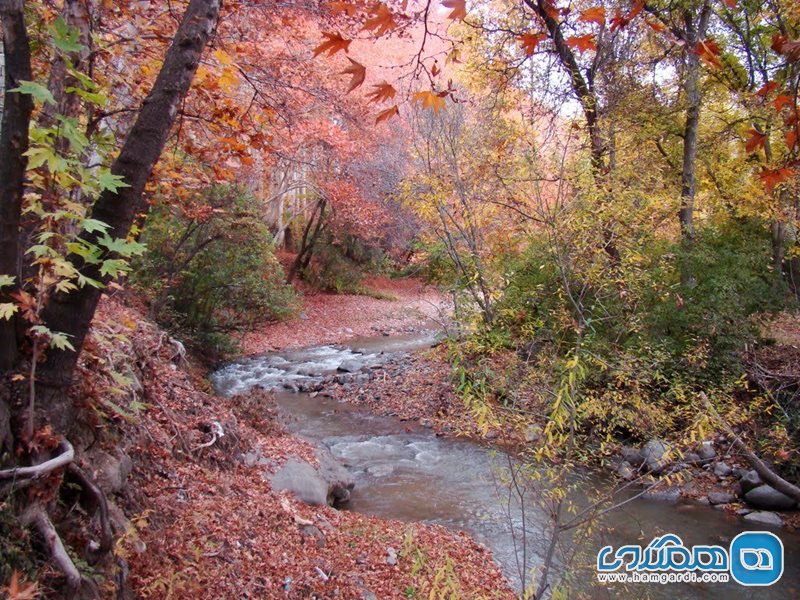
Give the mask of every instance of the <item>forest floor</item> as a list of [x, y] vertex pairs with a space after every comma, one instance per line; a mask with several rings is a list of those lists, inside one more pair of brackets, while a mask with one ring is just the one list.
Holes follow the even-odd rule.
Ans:
[[297, 348], [330, 343], [341, 343], [356, 337], [413, 333], [445, 321], [449, 312], [449, 304], [437, 290], [416, 279], [390, 279], [382, 277], [369, 277], [362, 284], [363, 290], [362, 294], [335, 294], [305, 290], [297, 316], [289, 320], [264, 324], [252, 332], [245, 334], [240, 341], [243, 354], [253, 354], [270, 351]]
[[[360, 600], [427, 597], [445, 584], [463, 598], [511, 598], [515, 597], [486, 548], [465, 535], [436, 526], [378, 519], [322, 506], [308, 506], [291, 496], [271, 490], [268, 476], [293, 456], [315, 464], [314, 448], [279, 426], [272, 396], [260, 390], [230, 399], [214, 396], [201, 368], [181, 360], [171, 339], [143, 316], [134, 302], [104, 299], [95, 323], [127, 337], [142, 387], [142, 401], [148, 406], [131, 419], [110, 415], [100, 442], [90, 444], [118, 458], [123, 451], [134, 463], [126, 484], [111, 495], [111, 521], [120, 539], [114, 555], [127, 563], [129, 584], [137, 598], [338, 598]], [[249, 339], [249, 351], [263, 351], [257, 340], [269, 340], [270, 348], [342, 341], [351, 335], [412, 330], [436, 315], [442, 306], [439, 296], [415, 282], [383, 284], [380, 290], [395, 299], [381, 300], [359, 296], [308, 296], [304, 309], [308, 319], [266, 327]], [[105, 483], [108, 474], [94, 471], [97, 480]], [[221, 426], [225, 436], [214, 436], [215, 423]], [[92, 365], [83, 365], [86, 374]]]

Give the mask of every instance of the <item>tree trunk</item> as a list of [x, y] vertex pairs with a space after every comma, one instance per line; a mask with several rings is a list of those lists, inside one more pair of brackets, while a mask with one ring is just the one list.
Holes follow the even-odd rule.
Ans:
[[[220, 0], [191, 0], [187, 8], [152, 90], [146, 99], [119, 155], [111, 167], [111, 172], [122, 177], [129, 187], [102, 193], [93, 207], [92, 217], [110, 225], [108, 233], [112, 238], [126, 238], [137, 214], [148, 210], [143, 194], [148, 178], [165, 145], [178, 113], [179, 106], [189, 89], [203, 53], [219, 16]], [[80, 349], [91, 324], [102, 291], [90, 286], [66, 294], [58, 293], [52, 296], [42, 312], [43, 321], [50, 330], [67, 334], [76, 351], [50, 349], [40, 369], [40, 378], [37, 384], [37, 404], [46, 410], [52, 424], [58, 430], [68, 431], [73, 421], [73, 412], [67, 394]], [[96, 265], [85, 265], [83, 271], [87, 276], [107, 283], [110, 278], [101, 276]], [[86, 234], [87, 242], [96, 243], [99, 235]], [[78, 256], [70, 256], [74, 264], [82, 264]]]
[[[0, 18], [2, 22], [4, 55], [5, 59], [4, 106], [0, 139], [0, 275], [9, 275], [15, 277], [15, 284], [0, 295], [0, 302], [9, 302], [8, 293], [19, 286], [20, 256], [18, 238], [27, 159], [24, 155], [29, 145], [28, 130], [33, 107], [31, 96], [10, 91], [23, 81], [32, 79], [30, 46], [24, 20], [24, 2], [20, 0], [0, 0]], [[15, 365], [18, 345], [15, 319], [0, 319], [0, 373], [9, 371]]]
[[[561, 65], [568, 73], [572, 88], [580, 103], [583, 111], [590, 142], [590, 157], [594, 179], [601, 191], [606, 194], [607, 167], [605, 163], [606, 145], [600, 126], [598, 111], [598, 99], [592, 84], [595, 69], [593, 65], [585, 77], [573, 51], [567, 44], [562, 29], [562, 24], [552, 16], [549, 9], [551, 5], [548, 0], [523, 0], [538, 16], [543, 22], [552, 41]], [[608, 225], [603, 226], [603, 248], [614, 267], [618, 267], [621, 261], [621, 256], [615, 242], [612, 228]]]
[[694, 238], [695, 233], [694, 222], [694, 205], [696, 190], [696, 167], [697, 144], [702, 98], [699, 84], [700, 74], [700, 56], [696, 50], [698, 44], [705, 36], [711, 11], [710, 0], [705, 0], [697, 21], [694, 13], [688, 9], [684, 14], [685, 28], [686, 56], [685, 60], [684, 89], [687, 104], [684, 137], [681, 185], [681, 201], [679, 213], [679, 219], [683, 241], [691, 242]]

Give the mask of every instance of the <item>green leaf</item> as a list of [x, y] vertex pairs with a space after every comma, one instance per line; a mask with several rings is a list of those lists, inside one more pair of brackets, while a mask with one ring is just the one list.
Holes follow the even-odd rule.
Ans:
[[103, 261], [103, 262], [100, 268], [101, 274], [104, 276], [108, 275], [115, 279], [120, 274], [127, 273], [130, 269], [130, 268], [126, 260], [120, 259], [111, 259]]
[[116, 193], [120, 188], [130, 187], [124, 180], [122, 176], [112, 174], [109, 170], [103, 169], [98, 179], [101, 190], [107, 190]]
[[0, 320], [10, 320], [14, 314], [19, 310], [16, 304], [10, 303], [0, 303]]
[[71, 27], [59, 16], [49, 29], [55, 46], [64, 53], [76, 53], [84, 49], [84, 46], [78, 42], [80, 34], [79, 30], [75, 27]]
[[109, 98], [102, 93], [92, 92], [79, 88], [70, 87], [66, 90], [76, 94], [88, 102], [100, 106], [105, 106], [109, 104]]
[[55, 287], [56, 290], [63, 293], [67, 293], [78, 289], [76, 285], [70, 281], [65, 279], [58, 282]]
[[84, 241], [80, 240], [81, 241], [71, 242], [66, 245], [66, 247], [69, 252], [81, 257], [87, 264], [96, 264], [100, 262], [101, 251], [96, 245], [89, 244]]
[[0, 290], [4, 287], [10, 286], [14, 285], [16, 279], [15, 276], [8, 275], [3, 273], [0, 277]]
[[9, 91], [33, 96], [36, 102], [42, 103], [46, 102], [55, 105], [56, 103], [55, 99], [50, 91], [44, 86], [35, 82], [29, 81], [22, 81], [18, 87]]
[[109, 225], [101, 221], [94, 219], [89, 218], [84, 220], [82, 224], [82, 228], [89, 233], [93, 233], [99, 231], [105, 233], [110, 227]]
[[53, 150], [47, 147], [33, 147], [23, 154], [28, 157], [28, 169], [35, 169], [40, 167], [55, 156]]
[[115, 253], [121, 256], [128, 257], [143, 254], [146, 249], [144, 245], [134, 241], [129, 241], [119, 238], [113, 239], [109, 236], [104, 236], [98, 243], [109, 250], [109, 252]]
[[58, 349], [62, 351], [68, 349], [74, 352], [75, 348], [69, 341], [66, 334], [57, 332], [51, 332], [50, 337], [50, 347]]
[[78, 285], [81, 287], [88, 285], [97, 289], [101, 289], [105, 286], [103, 283], [94, 279], [88, 277], [79, 273], [78, 276]]

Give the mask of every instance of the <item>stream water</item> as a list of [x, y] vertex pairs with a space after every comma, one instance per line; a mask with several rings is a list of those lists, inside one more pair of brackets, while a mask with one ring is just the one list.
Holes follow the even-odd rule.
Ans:
[[[527, 532], [525, 548], [528, 569], [540, 563], [545, 552], [547, 516], [528, 490], [524, 511], [519, 502], [509, 502], [507, 486], [500, 483], [511, 459], [505, 453], [468, 441], [438, 437], [426, 428], [391, 417], [378, 416], [328, 398], [286, 390], [301, 389], [354, 362], [367, 368], [383, 364], [392, 353], [413, 351], [431, 345], [434, 333], [354, 340], [346, 346], [325, 346], [246, 358], [230, 364], [211, 376], [218, 393], [232, 395], [255, 386], [275, 390], [280, 412], [290, 430], [316, 444], [327, 446], [353, 473], [357, 484], [346, 509], [380, 517], [439, 524], [454, 530], [464, 530], [489, 547], [510, 581], [519, 589], [523, 523]], [[607, 544], [617, 547], [627, 544], [646, 545], [654, 536], [675, 532], [687, 547], [696, 544], [727, 544], [741, 531], [762, 529], [714, 508], [691, 504], [674, 504], [637, 498], [618, 510], [605, 515], [595, 533], [578, 544], [584, 551], [575, 561], [555, 566], [562, 573], [574, 576], [574, 589], [591, 598], [660, 598], [679, 599], [800, 598], [800, 536], [781, 530], [775, 531], [785, 547], [785, 567], [782, 579], [769, 588], [747, 588], [735, 583], [679, 584], [629, 584], [627, 589], [602, 587], [594, 582], [593, 560], [598, 549]], [[602, 475], [581, 477], [581, 486], [576, 488], [574, 501], [580, 506], [587, 495], [605, 484]]]

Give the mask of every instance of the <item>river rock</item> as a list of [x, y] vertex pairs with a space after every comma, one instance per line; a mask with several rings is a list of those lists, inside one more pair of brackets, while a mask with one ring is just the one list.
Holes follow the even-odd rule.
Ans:
[[727, 463], [721, 462], [716, 464], [714, 468], [714, 472], [717, 477], [723, 478], [728, 476], [732, 474], [732, 469]]
[[716, 457], [716, 452], [713, 445], [712, 441], [703, 441], [697, 449], [696, 453], [702, 461], [707, 461], [711, 460]]
[[692, 452], [688, 452], [684, 454], [684, 461], [690, 465], [699, 464], [703, 459], [696, 453]]
[[763, 484], [763, 482], [758, 474], [755, 470], [750, 470], [741, 478], [739, 482], [742, 494], [747, 494], [751, 490]]
[[332, 454], [327, 448], [322, 448], [317, 451], [317, 457], [320, 465], [319, 470], [319, 474], [327, 483], [327, 501], [330, 505], [335, 506], [349, 501], [351, 492], [355, 485], [355, 481], [350, 473]]
[[728, 504], [736, 501], [736, 497], [734, 495], [727, 492], [710, 492], [707, 497], [709, 502], [713, 505], [717, 505]]
[[651, 439], [644, 447], [641, 454], [648, 469], [653, 473], [657, 474], [664, 470], [670, 463], [667, 457], [669, 450], [669, 445], [664, 441], [656, 439]]
[[356, 360], [349, 359], [342, 361], [337, 370], [343, 373], [356, 373], [360, 371], [365, 367], [364, 363]]
[[288, 491], [293, 493], [302, 501], [310, 505], [325, 505], [328, 501], [328, 484], [310, 464], [297, 458], [290, 458], [270, 479], [273, 490], [278, 491]]
[[748, 503], [757, 508], [772, 510], [789, 510], [795, 507], [796, 503], [793, 499], [766, 484], [752, 489], [745, 494], [744, 498]]
[[623, 446], [621, 451], [622, 459], [634, 467], [640, 467], [644, 462], [644, 458], [641, 450], [630, 446]]
[[653, 500], [670, 503], [674, 503], [678, 502], [681, 496], [681, 491], [676, 487], [669, 487], [671, 488], [651, 490], [645, 493], [644, 497], [648, 499]]
[[764, 511], [757, 511], [744, 515], [744, 520], [761, 525], [776, 527], [783, 527], [783, 521], [780, 516], [772, 512]]
[[616, 469], [616, 473], [624, 480], [629, 481], [635, 478], [635, 473], [631, 466], [628, 462], [623, 460], [617, 465]]

